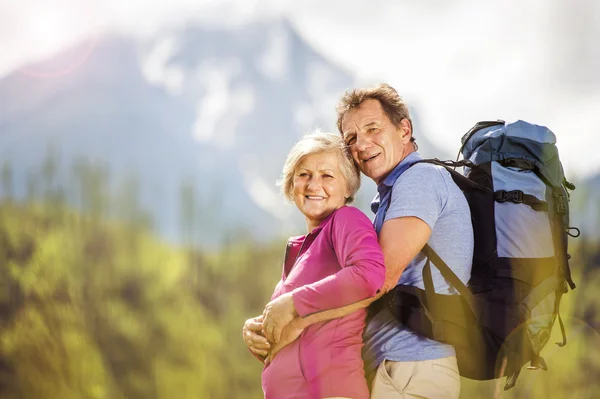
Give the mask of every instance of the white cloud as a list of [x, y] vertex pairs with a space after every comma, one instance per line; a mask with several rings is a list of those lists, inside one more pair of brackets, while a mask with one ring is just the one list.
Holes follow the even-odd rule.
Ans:
[[[600, 80], [576, 87], [573, 83], [584, 71], [591, 75], [595, 65], [599, 65], [598, 54], [589, 44], [600, 20], [600, 7], [591, 0], [579, 0], [574, 12], [567, 0], [548, 2], [544, 0], [491, 2], [460, 0], [446, 2], [432, 1], [418, 2], [373, 0], [369, 2], [349, 2], [338, 0], [323, 3], [312, 0], [295, 6], [295, 23], [310, 42], [331, 58], [357, 72], [363, 82], [387, 81], [395, 87], [408, 102], [416, 106], [431, 139], [447, 149], [458, 149], [461, 135], [480, 119], [523, 119], [548, 126], [558, 135], [560, 154], [570, 170], [582, 174], [597, 172], [600, 165], [600, 157], [579, 157], [582, 148], [599, 148], [600, 136], [596, 127]], [[567, 50], [574, 47], [582, 50], [577, 56]], [[566, 129], [574, 124], [581, 129]], [[319, 6], [319, 13], [311, 11]], [[567, 59], [556, 54], [567, 54]]]
[[197, 70], [197, 77], [201, 84], [204, 94], [198, 103], [196, 119], [192, 127], [193, 137], [200, 142], [209, 142], [220, 148], [228, 148], [234, 144], [235, 133], [242, 118], [253, 110], [255, 98], [252, 88], [248, 86], [234, 86], [232, 80], [241, 71], [241, 66], [238, 60], [233, 59], [226, 62], [214, 60], [205, 61]]
[[[495, 2], [474, 0], [424, 0], [420, 1], [376, 0], [302, 0], [176, 0], [166, 1], [126, 0], [105, 0], [101, 2], [74, 0], [21, 0], [0, 2], [0, 42], [3, 52], [0, 62], [0, 77], [26, 63], [46, 56], [90, 34], [112, 30], [135, 36], [147, 36], [194, 21], [213, 27], [239, 26], [249, 20], [277, 15], [286, 15], [309, 42], [329, 58], [356, 72], [363, 82], [386, 81], [394, 85], [409, 102], [416, 105], [430, 138], [449, 149], [456, 149], [461, 136], [475, 121], [488, 118], [523, 119], [548, 125], [558, 136], [560, 150], [568, 169], [584, 175], [599, 171], [600, 160], [591, 149], [600, 147], [600, 135], [598, 129], [600, 47], [596, 46], [600, 23], [600, 2], [593, 0], [508, 0]], [[218, 113], [223, 108], [224, 96], [242, 96], [238, 109], [242, 112], [250, 107], [249, 91], [218, 93], [213, 91], [212, 113]], [[160, 80], [174, 93], [178, 92], [184, 78], [177, 70], [154, 69], [154, 80]], [[276, 75], [284, 67], [278, 60], [269, 66]], [[199, 137], [207, 137], [208, 131], [197, 126]], [[40, 18], [46, 22], [40, 24], [34, 22]], [[323, 107], [310, 112], [322, 112]]]
[[284, 31], [280, 25], [276, 25], [269, 33], [264, 53], [260, 55], [256, 61], [257, 68], [269, 79], [280, 80], [287, 76], [289, 71], [289, 66], [288, 64], [290, 59], [289, 54], [290, 47], [288, 34]]
[[165, 37], [157, 41], [154, 47], [150, 52], [142, 61], [142, 73], [148, 82], [156, 86], [164, 87], [167, 92], [172, 95], [178, 95], [182, 93], [185, 76], [183, 68], [173, 65], [168, 64], [169, 59], [178, 48], [174, 37]]

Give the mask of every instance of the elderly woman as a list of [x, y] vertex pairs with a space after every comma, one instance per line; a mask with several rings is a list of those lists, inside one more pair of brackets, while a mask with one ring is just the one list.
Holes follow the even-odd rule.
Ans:
[[367, 217], [357, 209], [346, 205], [352, 202], [360, 184], [359, 173], [340, 136], [326, 133], [314, 133], [305, 136], [291, 149], [283, 169], [282, 192], [306, 216], [307, 235], [289, 238], [284, 262], [282, 277], [262, 315], [246, 322], [243, 333], [249, 349], [261, 359], [269, 358], [262, 372], [262, 386], [266, 399], [346, 398], [369, 399], [369, 393], [364, 375], [361, 353], [363, 329], [365, 325], [366, 309], [362, 308], [347, 316], [313, 324], [303, 329], [302, 318], [321, 311], [342, 307], [374, 296], [383, 284], [385, 276], [383, 258], [373, 226]]

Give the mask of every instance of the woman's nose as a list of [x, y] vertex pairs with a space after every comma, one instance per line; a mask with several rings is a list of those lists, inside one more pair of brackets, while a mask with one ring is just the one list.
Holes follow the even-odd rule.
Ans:
[[307, 187], [310, 191], [312, 189], [316, 189], [320, 188], [321, 183], [319, 178], [310, 178], [308, 182]]

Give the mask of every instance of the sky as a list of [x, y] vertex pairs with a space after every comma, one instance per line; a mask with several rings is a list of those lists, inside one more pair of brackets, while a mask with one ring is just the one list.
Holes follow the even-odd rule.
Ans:
[[460, 137], [478, 120], [503, 119], [508, 121], [521, 119], [550, 127], [557, 136], [557, 143], [568, 177], [584, 177], [600, 172], [600, 47], [600, 2], [593, 0], [509, 0], [497, 1], [475, 0], [302, 0], [154, 0], [0, 0], [0, 78], [79, 41], [110, 31], [141, 38], [160, 36], [167, 30], [195, 22], [218, 28], [238, 26], [253, 20], [287, 17], [306, 40], [327, 58], [355, 74], [360, 84], [370, 84], [384, 81], [394, 86], [409, 104], [418, 109], [421, 126], [416, 127], [415, 136], [422, 130], [434, 141], [453, 153], [458, 149]]

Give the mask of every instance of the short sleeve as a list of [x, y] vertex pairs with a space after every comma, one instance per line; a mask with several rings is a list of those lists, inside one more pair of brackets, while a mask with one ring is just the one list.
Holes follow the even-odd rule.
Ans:
[[442, 173], [449, 173], [436, 166], [428, 164], [419, 164], [414, 166], [401, 175], [396, 181], [392, 189], [391, 200], [390, 205], [386, 213], [385, 221], [402, 217], [416, 217], [424, 221], [433, 230], [435, 224], [441, 213], [447, 203], [449, 194], [447, 185]]

